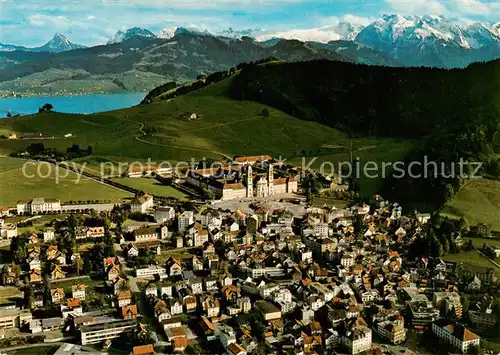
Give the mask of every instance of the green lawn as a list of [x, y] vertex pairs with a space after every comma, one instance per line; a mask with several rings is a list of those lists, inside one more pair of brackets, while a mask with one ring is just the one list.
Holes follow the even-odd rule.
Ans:
[[56, 288], [63, 288], [68, 297], [71, 297], [71, 289], [73, 285], [83, 284], [87, 286], [86, 292], [88, 293], [95, 292], [95, 290], [104, 287], [105, 283], [101, 280], [93, 280], [89, 277], [80, 279], [65, 281], [55, 282], [51, 283], [51, 287]]
[[475, 250], [470, 250], [472, 251], [467, 251], [459, 253], [453, 254], [449, 254], [443, 257], [443, 260], [451, 262], [462, 262], [463, 264], [467, 264], [473, 266], [477, 266], [481, 267], [492, 268], [496, 270], [497, 276], [500, 272], [500, 268], [498, 268], [485, 257]]
[[17, 170], [21, 168], [24, 165], [25, 161], [23, 160], [6, 157], [0, 159], [0, 180], [2, 177], [1, 173], [2, 174], [13, 170]]
[[319, 207], [321, 207], [325, 205], [332, 207], [336, 207], [338, 209], [342, 209], [348, 206], [349, 202], [350, 201], [331, 199], [333, 198], [318, 197], [314, 197], [312, 205]]
[[477, 179], [469, 182], [461, 188], [459, 192], [444, 206], [440, 213], [443, 216], [456, 219], [465, 217], [470, 225], [475, 225], [479, 223], [485, 223], [491, 226], [493, 231], [500, 231], [500, 181], [481, 179]]
[[[10, 158], [0, 158], [0, 166], [4, 167], [11, 166], [11, 170], [5, 171], [0, 174], [0, 205], [14, 207], [19, 200], [28, 200], [36, 197], [53, 198], [59, 199], [63, 202], [74, 200], [110, 200], [114, 202], [121, 202], [124, 198], [132, 196], [131, 194], [118, 189], [107, 186], [86, 178], [79, 176], [64, 169], [60, 169], [56, 170], [54, 166], [47, 163], [32, 163], [24, 169], [15, 167]], [[27, 162], [18, 161], [23, 163]]]
[[484, 238], [477, 238], [473, 237], [475, 238], [462, 238], [467, 242], [470, 240], [472, 240], [474, 246], [480, 248], [481, 248], [483, 244], [494, 246], [500, 246], [500, 239]]
[[188, 196], [181, 191], [180, 191], [170, 186], [163, 185], [154, 178], [116, 178], [112, 180], [121, 184], [140, 190], [142, 190], [148, 193], [160, 196], [169, 197], [184, 198]]

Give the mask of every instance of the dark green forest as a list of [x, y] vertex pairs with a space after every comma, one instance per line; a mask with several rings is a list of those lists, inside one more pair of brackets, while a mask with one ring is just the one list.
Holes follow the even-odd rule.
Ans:
[[443, 177], [440, 164], [436, 178], [433, 170], [429, 170], [426, 178], [387, 179], [382, 193], [409, 205], [423, 203], [440, 206], [458, 190], [463, 182], [462, 177], [452, 176], [451, 163], [458, 163], [461, 158], [467, 161], [479, 161], [483, 163], [480, 173], [492, 178], [499, 178], [500, 171], [500, 60], [473, 64], [466, 69], [394, 68], [360, 65], [322, 60], [267, 66], [246, 66], [232, 82], [229, 96], [239, 100], [253, 100], [272, 106], [301, 119], [317, 121], [343, 130], [355, 136], [385, 136], [420, 140], [421, 145], [408, 155], [406, 161], [423, 161], [425, 155], [429, 161], [443, 162], [448, 168]]

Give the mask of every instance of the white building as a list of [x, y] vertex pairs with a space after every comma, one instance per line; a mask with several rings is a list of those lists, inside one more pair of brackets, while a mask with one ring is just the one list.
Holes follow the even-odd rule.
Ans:
[[24, 214], [28, 213], [35, 214], [46, 212], [50, 212], [61, 211], [61, 204], [59, 200], [53, 199], [36, 198], [28, 201], [18, 201], [17, 206], [17, 214]]
[[132, 214], [133, 213], [146, 213], [146, 212], [154, 207], [154, 200], [152, 195], [146, 194], [145, 195], [138, 197], [137, 197], [132, 201], [130, 205]]
[[185, 211], [179, 216], [178, 221], [178, 230], [180, 231], [184, 231], [188, 228], [187, 227], [194, 223], [194, 213], [191, 211]]
[[357, 354], [364, 351], [370, 350], [372, 345], [372, 333], [371, 329], [365, 326], [359, 325], [354, 328], [346, 332], [341, 338], [341, 344], [347, 349], [349, 354]]
[[44, 242], [48, 242], [51, 241], [55, 239], [55, 233], [54, 228], [50, 227], [48, 227], [43, 230], [43, 238]]
[[351, 255], [343, 255], [340, 261], [341, 265], [347, 268], [353, 265], [354, 265], [355, 261], [354, 257]]
[[158, 207], [155, 211], [154, 216], [156, 223], [161, 224], [163, 224], [172, 220], [175, 218], [175, 209], [172, 207]]
[[467, 353], [471, 349], [480, 345], [480, 337], [466, 328], [461, 325], [452, 323], [444, 319], [442, 319], [437, 321], [432, 324], [432, 330], [435, 335], [442, 340], [446, 342], [452, 346], [458, 349], [463, 353]]
[[270, 284], [265, 285], [259, 289], [259, 293], [262, 298], [270, 298], [272, 293], [273, 293], [279, 290], [280, 289], [279, 285], [272, 283], [268, 283]]
[[166, 270], [166, 268], [156, 265], [150, 265], [149, 267], [145, 268], [140, 268], [136, 269], [136, 277], [141, 278], [147, 278], [151, 277], [155, 275], [159, 275], [162, 279], [163, 278], [167, 277]]
[[140, 243], [140, 242], [144, 242], [155, 241], [159, 239], [159, 232], [157, 228], [153, 227], [144, 227], [146, 228], [141, 228], [134, 230], [133, 235], [134, 241]]
[[133, 320], [113, 320], [108, 322], [102, 323], [85, 325], [81, 327], [81, 339], [82, 345], [93, 344], [100, 343], [110, 339], [118, 338], [121, 333], [130, 331], [136, 326], [136, 322]]
[[15, 224], [9, 223], [5, 223], [1, 229], [0, 230], [0, 235], [2, 239], [6, 239], [9, 240], [13, 238], [18, 236], [18, 232], [17, 225]]
[[86, 289], [85, 285], [81, 284], [77, 285], [73, 285], [72, 288], [72, 298], [76, 299], [85, 300], [86, 294]]

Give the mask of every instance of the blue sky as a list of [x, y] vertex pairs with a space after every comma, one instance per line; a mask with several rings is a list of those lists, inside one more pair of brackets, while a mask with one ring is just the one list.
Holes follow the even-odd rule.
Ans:
[[332, 25], [344, 19], [364, 24], [384, 14], [422, 15], [435, 14], [462, 21], [473, 21], [496, 22], [500, 21], [500, 2], [489, 0], [334, 0], [326, 1], [308, 0], [121, 0], [0, 0], [0, 42], [30, 46], [42, 45], [50, 39], [56, 31], [64, 33], [72, 42], [87, 45], [103, 44], [120, 29], [141, 26], [156, 32], [166, 27], [176, 27], [181, 26], [218, 31], [231, 27], [235, 29], [259, 28], [269, 31], [281, 31], [293, 29], [306, 29]]

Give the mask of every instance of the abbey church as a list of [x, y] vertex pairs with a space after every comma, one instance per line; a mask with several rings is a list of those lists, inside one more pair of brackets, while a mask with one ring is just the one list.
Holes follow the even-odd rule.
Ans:
[[251, 163], [251, 159], [256, 157], [245, 157], [249, 162], [243, 164], [231, 165], [226, 165], [222, 167], [210, 169], [199, 169], [190, 172], [186, 180], [191, 185], [201, 188], [209, 189], [215, 194], [216, 198], [223, 200], [261, 198], [288, 193], [298, 192], [298, 179], [293, 176], [285, 176], [275, 177], [274, 166], [272, 163], [267, 163], [267, 169], [262, 169], [254, 168], [255, 164]]

